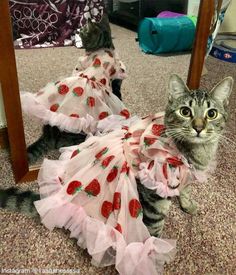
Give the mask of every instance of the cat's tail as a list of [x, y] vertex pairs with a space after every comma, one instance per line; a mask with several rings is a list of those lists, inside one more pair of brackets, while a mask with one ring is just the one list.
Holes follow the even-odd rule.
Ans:
[[20, 191], [19, 189], [15, 188], [11, 188], [7, 189], [0, 189], [0, 208], [7, 209], [13, 212], [17, 212], [25, 214], [28, 216], [33, 217], [39, 217], [37, 212], [34, 206], [34, 201], [35, 201], [40, 199], [40, 195], [31, 191]]

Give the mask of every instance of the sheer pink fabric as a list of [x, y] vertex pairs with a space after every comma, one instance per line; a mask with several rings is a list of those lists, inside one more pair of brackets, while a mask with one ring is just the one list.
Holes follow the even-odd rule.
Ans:
[[[92, 258], [93, 263], [100, 266], [115, 264], [117, 271], [123, 275], [131, 275], [162, 274], [163, 265], [174, 257], [175, 251], [175, 240], [165, 240], [150, 236], [148, 231], [142, 220], [142, 207], [139, 201], [135, 177], [139, 177], [142, 183], [148, 188], [155, 190], [157, 194], [163, 197], [167, 197], [179, 195], [179, 190], [195, 176], [195, 172], [169, 139], [162, 136], [165, 129], [163, 125], [163, 113], [143, 119], [124, 120], [125, 124], [116, 116], [110, 117], [98, 124], [101, 136], [92, 136], [80, 145], [61, 149], [61, 157], [57, 161], [45, 160], [40, 171], [38, 180], [40, 188], [41, 200], [34, 203], [42, 219], [42, 223], [51, 230], [55, 227], [65, 227], [71, 231], [71, 236], [77, 239], [80, 246], [87, 249]], [[103, 129], [111, 131], [106, 134], [102, 133]], [[112, 131], [112, 124], [116, 130]]]
[[78, 63], [72, 75], [54, 83], [49, 83], [36, 94], [30, 93], [22, 93], [21, 98], [23, 111], [43, 121], [44, 123], [59, 127], [62, 130], [77, 133], [83, 131], [87, 133], [95, 131], [97, 122], [113, 114], [121, 115], [122, 117], [129, 118], [130, 116], [129, 112], [121, 101], [112, 93], [111, 80], [116, 78], [123, 79], [126, 77], [125, 66], [119, 59], [116, 53], [111, 50], [99, 50], [99, 51], [88, 54], [80, 58]]

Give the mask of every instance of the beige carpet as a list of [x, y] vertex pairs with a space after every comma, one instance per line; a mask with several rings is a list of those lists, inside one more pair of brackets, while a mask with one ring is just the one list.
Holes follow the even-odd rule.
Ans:
[[[194, 196], [199, 205], [198, 215], [192, 217], [182, 212], [175, 199], [167, 220], [163, 237], [177, 239], [177, 247], [178, 251], [175, 260], [165, 268], [165, 274], [178, 275], [215, 275], [236, 274], [235, 220], [236, 174], [236, 145], [221, 147], [219, 152], [218, 167], [216, 172], [207, 183], [194, 185]], [[11, 214], [0, 209], [0, 274], [7, 274], [2, 268], [24, 268], [29, 270], [32, 275], [34, 271], [40, 275], [40, 271], [33, 270], [33, 268], [44, 269], [50, 268], [55, 269], [80, 269], [80, 274], [104, 274], [108, 275], [117, 274], [114, 267], [102, 268], [93, 267], [90, 263], [90, 258], [87, 252], [77, 247], [75, 240], [69, 238], [68, 233], [60, 229], [50, 232], [36, 221], [27, 218], [20, 214]], [[190, 55], [181, 55], [166, 57], [160, 57], [142, 54], [135, 40], [136, 33], [114, 25], [112, 27], [115, 45], [128, 70], [128, 78], [124, 81], [122, 89], [124, 101], [128, 108], [135, 114], [142, 115], [163, 110], [167, 100], [166, 90], [168, 78], [171, 73], [178, 73], [186, 80]], [[35, 91], [51, 80], [55, 80], [59, 76], [68, 75], [72, 70], [78, 56], [83, 54], [83, 50], [70, 47], [66, 48], [59, 48], [32, 50], [22, 50], [16, 51], [20, 86], [22, 90]], [[234, 64], [219, 61], [210, 57], [207, 62], [208, 73], [202, 80], [202, 87], [210, 87], [225, 76], [232, 75], [236, 80], [236, 69]], [[2, 150], [0, 154], [0, 186], [7, 187], [14, 185], [8, 153]], [[234, 93], [230, 100], [231, 116], [227, 129], [227, 136], [236, 142], [236, 90], [234, 86]], [[26, 139], [28, 144], [38, 137], [40, 129], [38, 124], [24, 116]], [[37, 190], [37, 182], [22, 184], [20, 188]]]

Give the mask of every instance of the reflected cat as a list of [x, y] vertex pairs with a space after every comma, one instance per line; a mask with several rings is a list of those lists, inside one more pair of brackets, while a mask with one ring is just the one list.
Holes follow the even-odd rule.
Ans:
[[85, 26], [81, 29], [80, 34], [85, 51], [85, 55], [79, 58], [78, 63], [70, 76], [57, 82], [49, 83], [36, 94], [26, 93], [21, 96], [23, 110], [27, 113], [41, 119], [44, 123], [42, 134], [38, 140], [27, 148], [28, 158], [31, 164], [37, 161], [38, 158], [50, 150], [68, 146], [78, 144], [84, 141], [88, 132], [93, 132], [98, 121], [112, 114], [117, 114], [129, 118], [129, 113], [121, 101], [121, 94], [120, 90], [122, 81], [126, 76], [124, 64], [120, 60], [115, 50], [112, 39], [108, 18], [105, 14], [100, 22], [92, 22], [90, 19]]

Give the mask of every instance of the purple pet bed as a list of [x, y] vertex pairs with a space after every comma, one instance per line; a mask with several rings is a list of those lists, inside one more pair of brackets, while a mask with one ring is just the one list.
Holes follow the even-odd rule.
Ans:
[[185, 16], [185, 14], [182, 14], [169, 11], [164, 11], [160, 13], [156, 16], [159, 18], [173, 18], [183, 16]]

